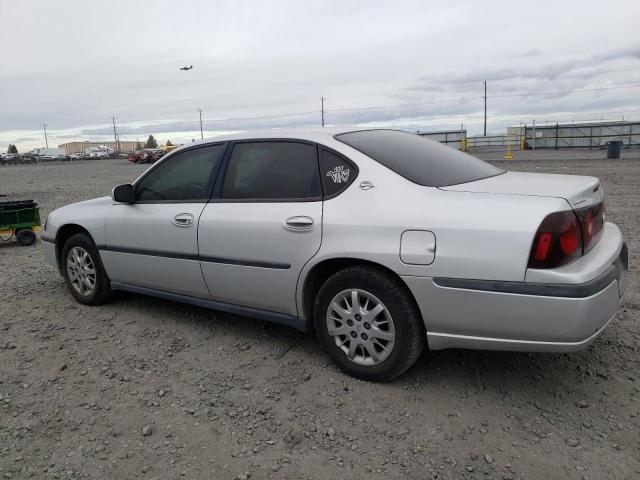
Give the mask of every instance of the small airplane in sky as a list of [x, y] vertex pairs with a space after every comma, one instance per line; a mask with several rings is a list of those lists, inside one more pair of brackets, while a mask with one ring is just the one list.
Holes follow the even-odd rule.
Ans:
[[180, 68], [179, 70], [187, 71], [193, 68], [193, 65], [189, 66], [185, 66]]

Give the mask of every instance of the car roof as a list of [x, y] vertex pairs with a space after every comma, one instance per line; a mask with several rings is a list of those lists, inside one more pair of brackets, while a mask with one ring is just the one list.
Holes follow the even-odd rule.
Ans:
[[321, 143], [330, 140], [336, 135], [343, 133], [370, 129], [366, 128], [350, 126], [352, 127], [323, 127], [298, 129], [294, 128], [284, 129], [254, 130], [234, 133], [213, 137], [198, 141], [184, 144], [184, 147], [205, 144], [236, 140], [265, 139], [295, 139]]

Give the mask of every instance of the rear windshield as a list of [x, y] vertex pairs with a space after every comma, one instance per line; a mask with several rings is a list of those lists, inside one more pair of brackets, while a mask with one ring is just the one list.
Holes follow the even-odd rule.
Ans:
[[415, 134], [393, 130], [364, 130], [335, 135], [336, 139], [356, 149], [409, 180], [420, 185], [432, 187], [441, 187], [470, 182], [498, 175], [504, 171], [468, 154]]

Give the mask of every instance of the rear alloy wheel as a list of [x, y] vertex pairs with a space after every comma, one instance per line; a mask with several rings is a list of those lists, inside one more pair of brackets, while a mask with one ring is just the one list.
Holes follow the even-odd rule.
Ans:
[[355, 377], [372, 381], [388, 381], [404, 373], [419, 357], [426, 343], [425, 329], [416, 307], [405, 287], [397, 278], [380, 269], [366, 266], [355, 266], [337, 272], [324, 283], [317, 295], [314, 310], [314, 319], [316, 332], [327, 353], [343, 371]]
[[79, 233], [70, 237], [64, 245], [61, 260], [65, 281], [70, 292], [79, 302], [90, 305], [98, 305], [108, 300], [111, 294], [110, 282], [104, 270], [97, 250], [91, 238], [86, 233]]
[[384, 304], [376, 297], [370, 293], [360, 289], [348, 289], [337, 294], [330, 303], [327, 311], [326, 320], [328, 333], [333, 337], [336, 344], [347, 356], [351, 361], [359, 365], [369, 366], [379, 364], [388, 358], [392, 351], [395, 343], [395, 330], [392, 318]]

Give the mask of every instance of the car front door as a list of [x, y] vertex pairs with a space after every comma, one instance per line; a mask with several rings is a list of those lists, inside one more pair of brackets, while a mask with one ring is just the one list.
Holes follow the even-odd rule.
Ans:
[[138, 180], [134, 186], [135, 202], [131, 204], [114, 203], [106, 219], [106, 243], [101, 249], [101, 258], [111, 281], [204, 298], [210, 298], [198, 260], [198, 221], [213, 189], [215, 178], [226, 144], [221, 143], [192, 148], [173, 154]]
[[322, 232], [322, 196], [318, 169], [317, 146], [310, 143], [280, 140], [235, 142], [223, 168], [226, 172], [218, 180], [213, 200], [204, 208], [199, 225], [199, 251], [203, 274], [213, 298], [219, 301], [297, 316], [295, 297], [297, 281], [303, 267], [319, 250]]

